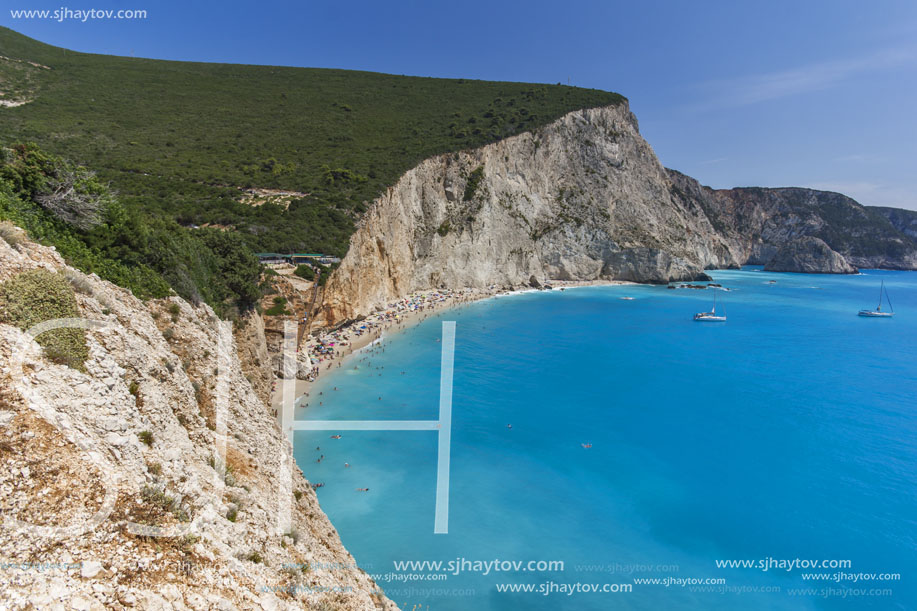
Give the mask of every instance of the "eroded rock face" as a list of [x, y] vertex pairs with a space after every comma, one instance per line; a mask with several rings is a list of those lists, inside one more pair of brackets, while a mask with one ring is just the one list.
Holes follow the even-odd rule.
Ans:
[[696, 279], [706, 267], [735, 267], [739, 262], [728, 243], [717, 234], [701, 208], [683, 202], [672, 194], [672, 181], [638, 131], [636, 119], [625, 105], [574, 112], [533, 133], [525, 133], [472, 151], [436, 156], [414, 167], [369, 208], [352, 239], [349, 252], [327, 284], [319, 320], [328, 326], [368, 313], [374, 304], [387, 302], [419, 289], [530, 285], [530, 281], [616, 279], [650, 282]]
[[808, 236], [817, 238], [827, 245], [828, 251], [818, 248], [808, 253], [813, 256], [822, 251], [827, 258], [817, 263], [811, 261], [805, 266], [828, 273], [846, 267], [837, 263], [837, 255], [845, 259], [848, 267], [899, 269], [917, 269], [917, 242], [907, 232], [917, 214], [902, 210], [865, 207], [848, 197], [838, 193], [801, 188], [765, 188], [755, 187], [716, 190], [702, 186], [694, 179], [669, 169], [675, 192], [684, 205], [702, 208], [716, 230], [730, 245], [730, 249], [744, 264], [766, 265], [795, 240]]
[[917, 211], [886, 207], [868, 207], [868, 209], [887, 218], [892, 225], [897, 229], [913, 240], [917, 240]]
[[846, 258], [833, 250], [821, 239], [810, 236], [806, 236], [790, 241], [779, 248], [771, 260], [766, 263], [764, 267], [765, 271], [783, 272], [848, 274], [857, 273], [857, 268], [851, 265]]
[[264, 320], [258, 312], [252, 311], [242, 317], [239, 323], [234, 326], [234, 332], [240, 364], [247, 380], [251, 383], [259, 399], [267, 405], [270, 401], [272, 383], [275, 378], [266, 340]]
[[[89, 355], [83, 372], [49, 361], [38, 344], [17, 327], [0, 323], [0, 436], [3, 467], [0, 471], [0, 557], [23, 568], [4, 572], [0, 607], [15, 609], [105, 609], [131, 607], [139, 609], [395, 609], [343, 547], [336, 532], [320, 508], [315, 494], [296, 466], [292, 468], [291, 495], [282, 495], [280, 483], [292, 447], [259, 395], [267, 358], [258, 318], [238, 336], [250, 345], [240, 357], [230, 323], [219, 321], [207, 305], [194, 307], [178, 297], [142, 303], [126, 290], [66, 266], [54, 250], [25, 241], [13, 247], [0, 238], [0, 283], [34, 268], [65, 271], [74, 287], [81, 316], [106, 323], [87, 332]], [[9, 526], [8, 519], [39, 526], [82, 526], [96, 515], [103, 517], [85, 532]], [[132, 528], [160, 526], [167, 536], [153, 536]]]

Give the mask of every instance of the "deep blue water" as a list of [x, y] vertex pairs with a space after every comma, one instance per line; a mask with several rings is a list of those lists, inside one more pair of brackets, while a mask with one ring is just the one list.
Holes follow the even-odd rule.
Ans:
[[[338, 441], [323, 433], [296, 433], [296, 461], [311, 481], [325, 483], [318, 498], [358, 563], [372, 574], [432, 572], [394, 569], [395, 560], [562, 560], [564, 569], [450, 574], [445, 581], [379, 582], [403, 609], [457, 610], [574, 609], [917, 609], [917, 273], [872, 271], [856, 276], [774, 274], [750, 269], [711, 274], [732, 291], [717, 295], [728, 316], [728, 323], [694, 323], [692, 313], [710, 308], [713, 292], [642, 286], [573, 288], [492, 299], [446, 312], [384, 340], [384, 349], [362, 354], [320, 381], [310, 398], [309, 419], [436, 419], [438, 412], [441, 320], [456, 320], [456, 337], [449, 534], [433, 535], [437, 442], [434, 432], [344, 432]], [[543, 584], [632, 584], [631, 593], [499, 593], [496, 584]], [[850, 567], [818, 569], [717, 568], [716, 561], [768, 559], [850, 560]], [[896, 581], [803, 581], [802, 573], [900, 573]], [[891, 320], [857, 318], [858, 308], [874, 307], [882, 278], [898, 314]], [[702, 592], [691, 586], [634, 584], [634, 578], [726, 579]]]

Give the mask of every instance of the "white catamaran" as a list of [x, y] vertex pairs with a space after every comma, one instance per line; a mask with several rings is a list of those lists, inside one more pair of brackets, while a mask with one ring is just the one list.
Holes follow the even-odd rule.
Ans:
[[714, 302], [712, 310], [709, 312], [699, 312], [694, 315], [694, 321], [705, 322], [726, 322], [726, 316], [724, 311], [722, 315], [716, 315], [716, 294], [718, 290], [714, 288]]
[[[871, 310], [865, 309], [859, 311], [858, 315], [864, 317], [878, 317], [889, 318], [894, 316], [894, 311], [887, 292], [884, 288], [884, 280], [883, 280], [880, 287], [879, 301], [876, 310]], [[881, 311], [883, 292], [889, 307], [889, 311]]]

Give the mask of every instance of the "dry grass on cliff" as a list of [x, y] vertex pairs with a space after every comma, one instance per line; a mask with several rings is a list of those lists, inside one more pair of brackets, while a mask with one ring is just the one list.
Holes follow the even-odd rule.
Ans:
[[13, 416], [7, 425], [0, 449], [3, 465], [0, 475], [0, 486], [6, 493], [0, 496], [0, 513], [28, 523], [43, 526], [61, 526], [61, 520], [73, 522], [91, 516], [101, 508], [105, 493], [99, 469], [87, 459], [83, 451], [72, 443], [56, 428], [24, 406], [21, 398], [6, 390], [0, 397], [0, 408], [11, 411]]

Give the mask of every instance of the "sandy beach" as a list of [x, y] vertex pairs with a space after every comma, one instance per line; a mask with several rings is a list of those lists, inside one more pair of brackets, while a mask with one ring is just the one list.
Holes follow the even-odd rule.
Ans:
[[[418, 291], [389, 304], [376, 313], [332, 331], [327, 331], [307, 339], [300, 349], [306, 351], [314, 366], [308, 380], [295, 380], [295, 401], [309, 394], [313, 383], [324, 373], [341, 366], [346, 358], [385, 336], [402, 331], [440, 312], [486, 299], [535, 292], [543, 289], [520, 289], [508, 291], [502, 288], [493, 287], [484, 289], [434, 290]], [[552, 290], [558, 290], [589, 286], [611, 286], [637, 284], [632, 282], [608, 280], [592, 280], [588, 281], [551, 281]], [[278, 378], [274, 382], [271, 400], [272, 408], [276, 416], [283, 401], [282, 379]]]

